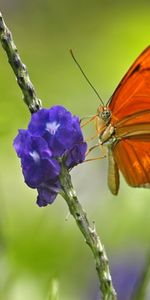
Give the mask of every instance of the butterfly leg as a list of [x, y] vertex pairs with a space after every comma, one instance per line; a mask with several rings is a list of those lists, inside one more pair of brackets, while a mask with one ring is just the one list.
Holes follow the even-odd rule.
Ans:
[[99, 144], [100, 150], [103, 156], [106, 157], [107, 157], [107, 154], [106, 147], [105, 147], [101, 144]]
[[86, 156], [92, 151], [98, 147], [99, 147], [99, 144], [97, 144], [88, 149], [87, 154], [86, 152]]
[[[98, 120], [97, 116], [93, 116], [95, 117], [95, 124], [96, 130], [96, 134], [95, 134], [91, 137], [86, 139], [86, 142], [88, 142], [96, 138], [99, 138], [100, 135], [104, 129], [104, 126], [103, 128], [99, 128], [98, 121]], [[87, 121], [89, 122], [92, 120]]]
[[81, 128], [85, 126], [95, 119], [97, 116], [98, 115], [95, 115], [91, 117], [86, 117], [90, 119], [82, 124], [82, 122], [85, 118], [85, 117], [80, 120]]
[[104, 156], [100, 155], [102, 156], [91, 158], [92, 159], [87, 159], [82, 162], [86, 162], [98, 160], [105, 158], [106, 158], [106, 155], [102, 155]]
[[99, 118], [96, 118], [95, 123], [96, 131], [98, 139], [106, 127], [105, 125], [103, 126], [99, 126]]
[[97, 160], [99, 160], [106, 157], [107, 155], [106, 156], [106, 151], [103, 146], [98, 143], [98, 144], [95, 145], [90, 148], [89, 149], [86, 154], [86, 156], [92, 151], [98, 147], [100, 147], [102, 154], [101, 156], [100, 154], [100, 156], [88, 159], [87, 158], [84, 162], [92, 161]]

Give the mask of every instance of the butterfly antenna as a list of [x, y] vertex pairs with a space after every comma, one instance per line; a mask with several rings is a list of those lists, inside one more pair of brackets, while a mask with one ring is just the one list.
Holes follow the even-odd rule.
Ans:
[[104, 103], [99, 94], [92, 84], [87, 77], [80, 65], [76, 59], [73, 53], [72, 49], [70, 49], [70, 53], [73, 59], [83, 75], [86, 80], [91, 87], [94, 91], [95, 93], [98, 97], [103, 106], [104, 106]]

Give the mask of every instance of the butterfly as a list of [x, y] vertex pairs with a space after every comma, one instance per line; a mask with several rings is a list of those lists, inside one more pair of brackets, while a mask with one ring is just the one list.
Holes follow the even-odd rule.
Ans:
[[[150, 188], [150, 46], [148, 46], [135, 61], [121, 81], [106, 105], [105, 106], [98, 93], [90, 82], [74, 56], [73, 52], [70, 50], [72, 57], [82, 73], [99, 98], [102, 104], [98, 107], [97, 114], [90, 119], [86, 124], [95, 119], [96, 121], [96, 129], [99, 142], [99, 145], [107, 146], [108, 152], [108, 186], [110, 190], [114, 195], [118, 194], [120, 182], [120, 177], [119, 173], [121, 172], [130, 186], [135, 187], [139, 187]], [[90, 148], [94, 149], [95, 147]]]
[[99, 105], [96, 117], [96, 126], [100, 145], [106, 145], [108, 149], [108, 185], [111, 192], [115, 195], [117, 195], [119, 189], [120, 179], [119, 173], [121, 172], [129, 185], [133, 187], [139, 187], [150, 188], [150, 46], [148, 46], [135, 61], [121, 81], [106, 105]]

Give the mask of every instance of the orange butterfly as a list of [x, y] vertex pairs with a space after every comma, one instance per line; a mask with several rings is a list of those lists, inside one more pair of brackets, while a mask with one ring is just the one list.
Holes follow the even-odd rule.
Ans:
[[108, 145], [108, 159], [109, 163], [108, 172], [108, 185], [112, 193], [116, 195], [119, 189], [119, 171], [121, 171], [129, 185], [135, 187], [141, 187], [150, 188], [150, 45], [144, 51], [137, 59], [128, 71], [116, 89], [106, 106], [98, 106], [97, 122], [97, 126], [99, 134], [99, 140], [100, 144]]
[[[104, 105], [100, 97], [99, 97], [103, 105], [98, 107], [98, 113], [91, 119], [96, 119], [96, 127], [100, 145], [106, 145], [108, 149], [108, 185], [111, 192], [115, 195], [117, 195], [119, 188], [119, 170], [123, 174], [128, 184], [133, 187], [141, 187], [150, 188], [150, 45], [144, 51], [136, 60], [124, 77], [118, 86], [110, 99], [106, 105]], [[89, 83], [93, 87], [89, 81], [78, 63], [71, 52], [72, 56]], [[98, 94], [94, 88], [95, 92]]]

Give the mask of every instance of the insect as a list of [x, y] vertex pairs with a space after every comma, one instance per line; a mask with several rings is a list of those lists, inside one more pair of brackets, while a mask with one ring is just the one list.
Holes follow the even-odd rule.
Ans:
[[[106, 105], [105, 106], [100, 97], [101, 105], [98, 107], [97, 114], [90, 119], [96, 119], [96, 127], [98, 139], [100, 145], [106, 145], [108, 150], [108, 185], [111, 192], [115, 195], [118, 193], [120, 181], [119, 176], [119, 172], [121, 172], [130, 186], [135, 187], [139, 187], [150, 188], [150, 46], [148, 46], [135, 61], [121, 81]], [[82, 70], [80, 66], [79, 67], [83, 74], [93, 88], [93, 87]], [[99, 97], [99, 95], [94, 87], [94, 90]]]

